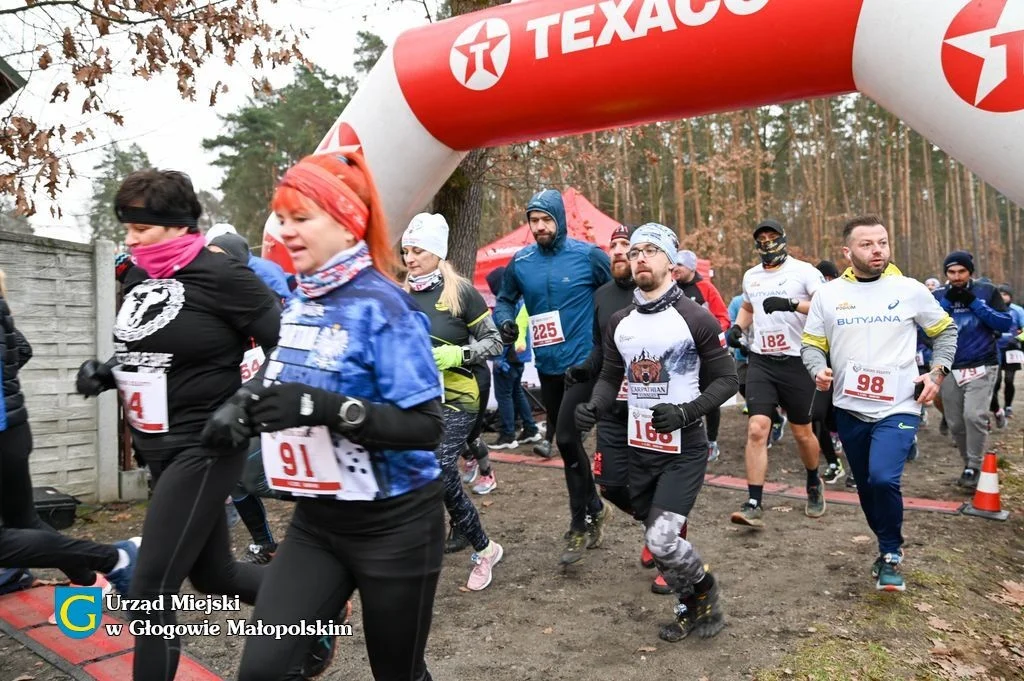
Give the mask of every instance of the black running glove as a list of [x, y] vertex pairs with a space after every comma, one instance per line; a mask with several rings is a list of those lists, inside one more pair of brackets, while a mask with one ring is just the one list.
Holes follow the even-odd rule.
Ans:
[[201, 435], [201, 442], [203, 446], [212, 449], [237, 449], [247, 443], [254, 433], [247, 409], [252, 393], [248, 388], [242, 387], [208, 418]]
[[585, 433], [590, 431], [596, 423], [598, 414], [598, 407], [592, 402], [580, 403], [575, 410], [575, 423], [579, 431]]
[[511, 320], [506, 320], [499, 325], [499, 332], [502, 342], [508, 344], [514, 343], [518, 339], [519, 333], [519, 328], [515, 321]]
[[741, 341], [744, 333], [742, 328], [738, 325], [734, 325], [726, 332], [726, 339], [728, 346], [742, 350], [743, 346]]
[[573, 366], [566, 370], [564, 376], [565, 386], [569, 387], [578, 383], [585, 383], [591, 380], [592, 376], [590, 369], [582, 365], [577, 366]]
[[776, 312], [794, 312], [797, 308], [797, 301], [793, 299], [789, 299], [781, 297], [768, 297], [763, 302], [763, 308], [766, 314], [770, 314]]
[[112, 369], [111, 360], [104, 364], [93, 358], [83, 363], [79, 368], [76, 379], [76, 389], [78, 393], [86, 397], [97, 396], [106, 390], [112, 389], [116, 386]]
[[663, 403], [656, 405], [652, 411], [652, 425], [658, 433], [669, 433], [687, 426], [694, 420], [688, 416], [688, 410], [692, 408], [689, 403], [679, 405]]
[[965, 286], [963, 287], [951, 286], [947, 291], [945, 295], [946, 300], [955, 303], [959, 303], [966, 307], [970, 306], [976, 298], [975, 294]]
[[298, 383], [282, 383], [258, 390], [250, 396], [248, 406], [249, 417], [256, 432], [277, 432], [288, 428], [324, 425], [336, 430], [340, 421], [339, 414], [342, 403], [347, 399], [344, 395], [327, 391]]

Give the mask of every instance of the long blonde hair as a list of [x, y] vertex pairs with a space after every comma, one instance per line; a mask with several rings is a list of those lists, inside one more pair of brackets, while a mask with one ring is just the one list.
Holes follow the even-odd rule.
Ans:
[[7, 298], [6, 275], [4, 271], [0, 268], [0, 294], [3, 298]]
[[464, 287], [470, 286], [469, 280], [460, 275], [448, 260], [440, 260], [438, 267], [443, 279], [443, 284], [440, 301], [450, 312], [452, 316], [458, 318], [462, 311], [462, 299], [460, 294]]
[[[438, 266], [443, 282], [441, 294], [439, 298], [439, 302], [443, 308], [447, 309], [453, 317], [460, 317], [462, 310], [462, 302], [460, 294], [464, 287], [470, 286], [469, 280], [458, 273], [452, 264], [446, 260], [440, 260]], [[404, 283], [404, 287], [407, 292], [411, 291], [411, 287], [407, 277]]]

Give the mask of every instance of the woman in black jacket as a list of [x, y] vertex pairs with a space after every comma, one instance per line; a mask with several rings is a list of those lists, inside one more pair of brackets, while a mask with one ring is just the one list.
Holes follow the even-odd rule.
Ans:
[[111, 583], [123, 594], [127, 594], [137, 548], [137, 538], [110, 545], [75, 539], [62, 535], [41, 520], [34, 506], [29, 464], [33, 443], [25, 401], [18, 376], [20, 369], [32, 358], [32, 349], [25, 337], [16, 327], [7, 303], [4, 276], [0, 270], [0, 370], [2, 374], [0, 398], [0, 524], [0, 568], [57, 568], [63, 571], [74, 585], [99, 586], [108, 591]]

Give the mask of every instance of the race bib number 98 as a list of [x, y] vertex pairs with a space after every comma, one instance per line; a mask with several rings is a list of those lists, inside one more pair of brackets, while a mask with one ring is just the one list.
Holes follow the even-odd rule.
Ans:
[[871, 401], [893, 403], [896, 398], [896, 375], [893, 370], [886, 368], [874, 368], [861, 365], [850, 361], [847, 366], [844, 379], [843, 394], [850, 397]]

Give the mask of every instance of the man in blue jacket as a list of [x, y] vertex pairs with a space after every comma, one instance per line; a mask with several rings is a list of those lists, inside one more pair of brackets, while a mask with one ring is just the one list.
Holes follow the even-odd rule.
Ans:
[[974, 269], [973, 256], [967, 251], [954, 251], [945, 258], [944, 264], [948, 285], [933, 290], [933, 295], [954, 320], [958, 330], [957, 348], [949, 380], [943, 381], [941, 391], [944, 414], [966, 467], [956, 484], [970, 492], [977, 487], [978, 477], [986, 444], [990, 401], [997, 376], [999, 361], [997, 341], [1001, 334], [1010, 330], [1013, 322], [1002, 297], [994, 285], [971, 279]]
[[610, 259], [598, 246], [568, 238], [563, 199], [558, 190], [545, 190], [533, 195], [527, 207], [527, 219], [536, 242], [518, 251], [507, 266], [494, 310], [494, 318], [507, 344], [519, 337], [514, 317], [517, 304], [521, 298], [530, 314], [529, 329], [547, 417], [547, 440], [534, 449], [549, 458], [552, 436], [563, 459], [571, 513], [571, 523], [566, 548], [560, 559], [564, 565], [582, 560], [584, 549], [599, 547], [610, 510], [597, 493], [589, 459], [574, 421], [575, 408], [589, 399], [594, 380], [565, 387], [565, 370], [586, 360], [593, 342], [594, 291], [611, 279]]

